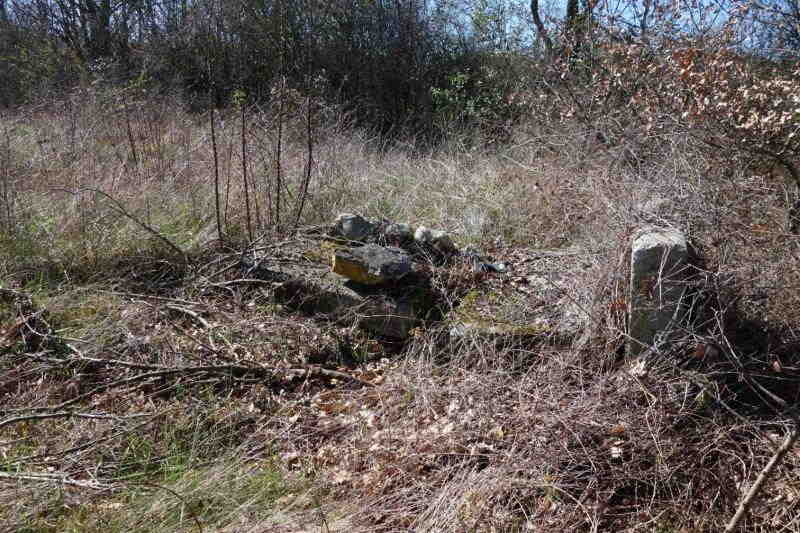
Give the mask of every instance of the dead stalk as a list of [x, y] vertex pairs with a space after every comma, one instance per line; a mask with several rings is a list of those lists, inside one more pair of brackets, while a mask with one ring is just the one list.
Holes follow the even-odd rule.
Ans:
[[[312, 68], [309, 48], [306, 59], [307, 64], [306, 81], [306, 117], [307, 158], [305, 168], [305, 173], [302, 180], [301, 191], [292, 232], [296, 232], [304, 209], [308, 194], [308, 190], [311, 178], [313, 162], [313, 116], [312, 107], [313, 103], [312, 94]], [[309, 14], [311, 21], [311, 26], [314, 27], [313, 18], [313, 9]]]
[[2, 163], [0, 163], [2, 167], [2, 179], [0, 182], [2, 198], [3, 219], [5, 231], [9, 233], [13, 230], [12, 209], [11, 171], [11, 144], [9, 128], [8, 124], [4, 124], [4, 149]]
[[186, 263], [187, 259], [185, 252], [162, 234], [140, 219], [131, 213], [119, 202], [111, 196], [103, 191], [88, 187], [84, 187], [76, 191], [67, 191], [76, 194], [82, 190], [92, 192], [103, 197], [108, 200], [117, 211], [131, 220], [150, 233], [178, 254]]
[[215, 123], [214, 108], [212, 107], [210, 111], [210, 120], [212, 147], [214, 166], [214, 180], [215, 202], [215, 209], [219, 242], [223, 244], [223, 228], [221, 215], [220, 200], [219, 166], [219, 165]]
[[285, 13], [283, 1], [279, 1], [279, 8], [281, 12], [280, 19], [280, 29], [279, 38], [281, 39], [280, 62], [280, 78], [279, 101], [277, 123], [277, 145], [275, 158], [276, 174], [275, 203], [275, 230], [280, 233], [281, 221], [280, 213], [283, 183], [282, 176], [282, 146], [283, 126], [285, 102], [285, 91], [286, 85], [285, 68], [286, 42], [284, 34]]
[[246, 134], [246, 105], [243, 99], [241, 103], [241, 150], [242, 170], [243, 186], [245, 202], [246, 216], [246, 221], [248, 236], [250, 242], [254, 241], [254, 234], [252, 224], [251, 211], [247, 170], [248, 166], [247, 161]]

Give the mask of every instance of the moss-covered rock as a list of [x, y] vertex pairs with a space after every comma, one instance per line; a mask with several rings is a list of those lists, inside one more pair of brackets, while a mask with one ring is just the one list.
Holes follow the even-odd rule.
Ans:
[[529, 304], [525, 299], [517, 295], [473, 290], [468, 293], [449, 317], [451, 337], [462, 338], [474, 336], [508, 340], [526, 340], [544, 339], [553, 333], [555, 326], [554, 322], [550, 317], [543, 315], [529, 314], [524, 311]]
[[561, 344], [569, 343], [580, 333], [584, 324], [575, 300], [582, 298], [575, 290], [576, 280], [584, 267], [580, 258], [582, 253], [578, 250], [531, 250], [523, 268], [519, 268], [515, 273], [515, 282], [490, 284], [472, 290], [466, 294], [447, 317], [451, 337], [457, 338], [476, 337], [485, 337], [504, 342], [522, 342], [547, 340]]

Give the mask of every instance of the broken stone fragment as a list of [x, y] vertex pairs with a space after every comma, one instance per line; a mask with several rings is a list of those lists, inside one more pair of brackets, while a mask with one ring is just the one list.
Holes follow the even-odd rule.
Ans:
[[411, 272], [411, 258], [404, 250], [394, 247], [385, 247], [373, 244], [369, 244], [358, 248], [336, 250], [333, 256], [333, 272], [356, 282], [369, 285], [380, 284], [399, 279]]
[[351, 241], [363, 241], [376, 231], [377, 226], [371, 222], [357, 214], [343, 213], [337, 216], [334, 226], [334, 230], [336, 235]]
[[505, 273], [507, 270], [507, 265], [504, 263], [497, 263], [493, 262], [492, 258], [484, 256], [477, 250], [471, 247], [467, 247], [461, 254], [462, 259], [471, 266], [472, 271], [475, 273]]
[[377, 335], [399, 339], [407, 338], [411, 330], [418, 325], [420, 317], [425, 315], [430, 306], [426, 304], [426, 293], [419, 290], [400, 295], [388, 295], [376, 290], [373, 286], [360, 285], [329, 271], [329, 267], [305, 263], [275, 266], [271, 266], [266, 262], [245, 258], [240, 266], [248, 277], [270, 282], [272, 295], [276, 303], [315, 317], [323, 317], [348, 326], [355, 324], [365, 330]]
[[416, 231], [413, 238], [420, 244], [431, 246], [440, 252], [445, 253], [455, 253], [458, 251], [450, 236], [445, 232], [440, 230], [436, 230], [421, 226]]
[[315, 281], [297, 278], [275, 285], [274, 292], [276, 299], [291, 307], [295, 308], [314, 316], [327, 316], [343, 324], [351, 324], [355, 322], [359, 327], [378, 335], [400, 339], [406, 339], [410, 332], [419, 322], [415, 307], [411, 301], [405, 298], [394, 298], [384, 295], [366, 292], [340, 277], [328, 273], [320, 279]]
[[421, 226], [415, 231], [414, 238], [418, 243], [424, 244], [428, 244], [432, 243], [432, 230], [424, 226]]
[[368, 297], [363, 305], [355, 310], [359, 317], [359, 326], [365, 329], [383, 336], [401, 339], [407, 338], [412, 330], [419, 322], [416, 309], [412, 302], [402, 298], [397, 299], [386, 296], [373, 295]]
[[410, 332], [418, 323], [417, 311], [412, 301], [406, 298], [396, 298], [363, 290], [341, 277], [328, 272], [314, 281], [300, 277], [276, 284], [273, 293], [276, 299], [289, 307], [294, 308], [314, 316], [327, 316], [342, 324], [356, 324], [363, 329], [378, 335], [400, 339], [408, 338]]
[[412, 229], [408, 224], [402, 223], [391, 223], [383, 230], [383, 235], [387, 242], [394, 244], [403, 244], [413, 240], [414, 238], [414, 233]]

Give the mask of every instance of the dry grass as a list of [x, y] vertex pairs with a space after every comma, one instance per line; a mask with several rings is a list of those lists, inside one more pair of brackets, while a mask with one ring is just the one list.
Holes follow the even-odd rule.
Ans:
[[[312, 186], [303, 225], [327, 223], [341, 210], [446, 229], [460, 242], [495, 248], [582, 246], [588, 250], [583, 277], [567, 289], [587, 312], [581, 346], [455, 340], [434, 326], [403, 345], [378, 343], [342, 325], [322, 323], [276, 306], [264, 290], [233, 282], [244, 227], [238, 118], [226, 115], [217, 130], [230, 253], [214, 246], [213, 156], [207, 122], [168, 100], [122, 112], [111, 95], [95, 90], [56, 104], [3, 117], [4, 232], [0, 267], [8, 294], [3, 306], [3, 353], [0, 357], [0, 421], [49, 414], [0, 426], [0, 521], [14, 531], [294, 531], [305, 528], [377, 531], [718, 531], [731, 516], [745, 491], [768, 461], [790, 420], [799, 396], [797, 237], [785, 232], [788, 189], [780, 179], [752, 171], [744, 161], [722, 161], [680, 130], [605, 147], [579, 126], [519, 128], [509, 146], [491, 151], [452, 144], [431, 152], [404, 145], [381, 146], [367, 133], [350, 129], [332, 113], [319, 119]], [[689, 234], [705, 258], [701, 290], [708, 294], [708, 311], [684, 337], [694, 344], [722, 347], [716, 360], [682, 353], [683, 367], [662, 360], [645, 375], [631, 375], [621, 355], [626, 239], [636, 225], [647, 221], [675, 225]], [[740, 527], [742, 531], [798, 531], [798, 453], [794, 449], [783, 460]], [[274, 171], [274, 132], [266, 110], [251, 113], [249, 168], [263, 210]], [[303, 130], [294, 116], [283, 148], [282, 169], [294, 199], [305, 165]], [[344, 369], [373, 387], [291, 372], [311, 362]], [[454, 279], [433, 268], [435, 284], [453, 303], [475, 279]], [[189, 255], [188, 263], [142, 227], [142, 221]], [[102, 191], [125, 207], [134, 220], [90, 188]], [[655, 215], [644, 204], [660, 197]], [[278, 242], [268, 235], [259, 246]]]

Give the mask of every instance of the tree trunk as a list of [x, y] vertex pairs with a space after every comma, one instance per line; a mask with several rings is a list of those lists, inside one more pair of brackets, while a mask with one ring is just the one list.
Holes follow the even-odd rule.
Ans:
[[552, 52], [553, 44], [541, 19], [539, 11], [539, 0], [531, 0], [530, 8], [534, 23], [536, 27], [538, 38], [541, 38], [545, 45], [545, 47], [548, 53]]
[[112, 52], [111, 47], [111, 12], [112, 10], [110, 0], [102, 0], [99, 4], [93, 0], [85, 0], [85, 6], [87, 22], [89, 27], [87, 47], [89, 57], [93, 59], [110, 56]]

